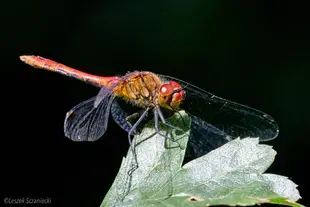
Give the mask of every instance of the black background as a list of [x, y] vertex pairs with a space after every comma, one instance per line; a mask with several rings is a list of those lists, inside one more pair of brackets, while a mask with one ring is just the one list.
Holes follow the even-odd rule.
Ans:
[[147, 70], [180, 78], [207, 90], [219, 96], [245, 104], [261, 110], [273, 116], [279, 124], [280, 132], [278, 139], [268, 142], [277, 152], [276, 160], [267, 172], [288, 176], [297, 184], [302, 198], [301, 203], [307, 205], [308, 200], [309, 162], [309, 73], [310, 63], [308, 7], [296, 1], [229, 1], [204, 0], [180, 1], [173, 0], [161, 1], [49, 1], [30, 0], [2, 3], [1, 10], [1, 106], [2, 121], [1, 134], [1, 150], [4, 154], [1, 162], [4, 197], [48, 197], [52, 199], [52, 204], [63, 206], [77, 204], [85, 206], [99, 206], [115, 177], [122, 158], [126, 153], [128, 146], [125, 132], [119, 129], [112, 120], [109, 124], [109, 129], [104, 138], [95, 143], [74, 143], [63, 136], [63, 124], [65, 113], [78, 103], [96, 94], [98, 89], [79, 81], [58, 74], [36, 69], [26, 65], [19, 60], [19, 55], [39, 55], [87, 72], [105, 76], [120, 75], [133, 70]]

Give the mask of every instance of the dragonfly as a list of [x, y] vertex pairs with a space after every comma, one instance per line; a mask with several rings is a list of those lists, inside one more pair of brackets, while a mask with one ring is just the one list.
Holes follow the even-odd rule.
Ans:
[[[262, 141], [267, 141], [275, 139], [279, 133], [279, 129], [275, 120], [268, 114], [254, 108], [228, 100], [214, 95], [204, 90], [185, 81], [170, 76], [158, 74], [148, 71], [137, 71], [129, 72], [122, 76], [102, 76], [90, 74], [70, 67], [52, 60], [40, 56], [28, 55], [22, 55], [19, 59], [32, 67], [54, 72], [83, 81], [96, 87], [100, 88], [98, 94], [80, 103], [67, 112], [64, 123], [64, 135], [73, 141], [88, 141], [92, 142], [101, 138], [106, 132], [110, 117], [124, 130], [128, 133], [128, 140], [134, 154], [134, 150], [131, 141], [131, 137], [137, 133], [138, 128], [143, 122], [151, 110], [153, 113], [155, 129], [159, 134], [159, 122], [171, 128], [179, 128], [167, 122], [167, 118], [163, 112], [164, 110], [172, 113], [176, 113], [180, 110], [184, 110], [190, 117], [192, 121], [188, 149], [193, 157], [199, 157], [235, 138], [255, 137]], [[122, 107], [121, 101], [125, 101], [125, 103], [134, 106], [137, 110], [131, 113]], [[176, 141], [171, 138], [167, 137], [169, 140]]]

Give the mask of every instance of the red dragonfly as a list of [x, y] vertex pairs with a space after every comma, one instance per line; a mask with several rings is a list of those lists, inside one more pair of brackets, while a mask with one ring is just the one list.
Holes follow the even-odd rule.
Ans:
[[[279, 132], [278, 126], [274, 119], [267, 114], [253, 108], [227, 100], [214, 95], [206, 91], [179, 79], [146, 71], [137, 71], [128, 73], [123, 76], [114, 76], [106, 77], [89, 74], [39, 56], [19, 56], [22, 61], [31, 66], [59, 73], [88, 83], [100, 88], [99, 94], [73, 107], [66, 115], [64, 125], [64, 135], [74, 141], [95, 141], [104, 135], [107, 129], [108, 121], [111, 116], [119, 126], [128, 132], [128, 139], [131, 147], [131, 135], [135, 134], [138, 127], [146, 117], [149, 111], [153, 111], [156, 132], [159, 132], [158, 127], [159, 121], [172, 128], [177, 128], [168, 123], [164, 115], [163, 111], [167, 111], [176, 112], [183, 108], [190, 116], [192, 121], [190, 140], [191, 153], [198, 157], [219, 146], [237, 137], [258, 137], [262, 141], [266, 141], [271, 140], [277, 137]], [[140, 109], [134, 113], [128, 115], [128, 112], [121, 107], [120, 100], [124, 100], [128, 103]], [[136, 117], [135, 123], [131, 123], [132, 117]]]

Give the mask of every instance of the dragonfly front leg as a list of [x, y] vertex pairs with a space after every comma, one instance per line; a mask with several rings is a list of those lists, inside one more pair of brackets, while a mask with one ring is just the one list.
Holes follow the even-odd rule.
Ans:
[[173, 142], [178, 143], [179, 146], [179, 143], [172, 137], [167, 136], [161, 133], [159, 129], [159, 122], [158, 117], [159, 117], [161, 112], [160, 109], [161, 108], [156, 107], [154, 110], [154, 114], [155, 128], [156, 132], [167, 139]]
[[168, 123], [167, 122], [162, 113], [159, 107], [157, 107], [156, 110], [163, 124], [169, 127], [182, 132], [183, 134], [186, 133], [185, 131], [178, 127], [176, 127]]

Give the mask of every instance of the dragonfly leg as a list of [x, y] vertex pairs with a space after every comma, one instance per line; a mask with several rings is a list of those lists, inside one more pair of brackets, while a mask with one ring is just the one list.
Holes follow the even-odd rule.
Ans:
[[128, 134], [128, 139], [132, 153], [133, 158], [134, 156], [135, 166], [133, 168], [128, 171], [129, 176], [131, 176], [134, 171], [138, 168], [138, 163], [135, 151], [135, 147], [132, 143], [131, 138], [131, 134], [132, 136], [135, 130], [138, 126], [143, 120], [146, 117], [149, 110], [149, 108], [147, 108], [141, 115], [139, 118], [132, 127], [129, 131]]
[[131, 123], [131, 120], [137, 119], [142, 113], [141, 114], [141, 110], [140, 112], [136, 112], [126, 117], [126, 121], [130, 123]]
[[[139, 111], [132, 114], [128, 116], [125, 112], [120, 106], [117, 100], [115, 101], [113, 101], [113, 103], [111, 107], [111, 115], [114, 121], [124, 130], [128, 133], [133, 126], [134, 122], [139, 118], [144, 111], [145, 109]], [[137, 128], [133, 133], [132, 135], [136, 135], [139, 134]]]
[[[159, 126], [159, 122], [158, 117], [160, 113], [160, 109], [159, 108], [155, 108], [154, 110], [154, 114], [155, 128], [156, 132], [160, 135], [173, 142], [177, 143], [179, 146], [180, 147], [179, 143], [172, 137], [167, 136], [161, 133], [160, 132], [158, 124]], [[171, 131], [171, 128], [170, 129]]]
[[185, 121], [183, 117], [179, 111], [174, 111], [179, 114], [179, 115], [182, 120], [183, 127], [185, 127], [186, 126]]
[[163, 124], [167, 126], [182, 132], [182, 133], [186, 133], [186, 132], [178, 127], [176, 127], [168, 123], [167, 122], [162, 113], [159, 107], [157, 107], [156, 110], [157, 111], [160, 118]]
[[[139, 117], [143, 114], [142, 111], [138, 111], [140, 112], [136, 112], [126, 117], [126, 121], [128, 125], [132, 128], [133, 128], [132, 122], [133, 120], [138, 118]], [[135, 128], [132, 135], [136, 135], [138, 134], [136, 130], [136, 128]]]

